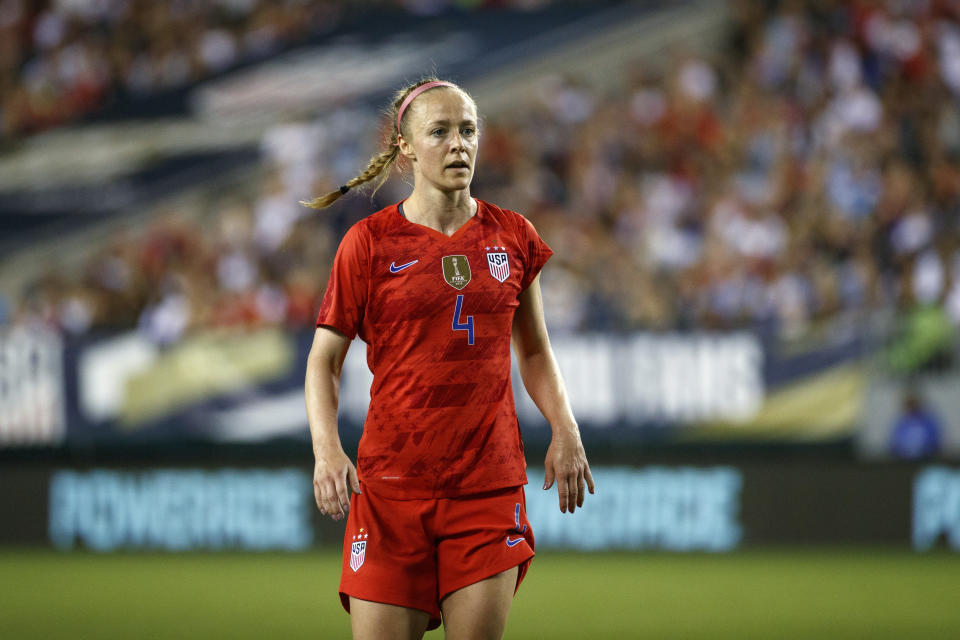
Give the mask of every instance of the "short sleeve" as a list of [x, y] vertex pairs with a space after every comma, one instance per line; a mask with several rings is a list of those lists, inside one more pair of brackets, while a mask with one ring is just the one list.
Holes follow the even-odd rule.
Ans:
[[338, 248], [316, 322], [317, 326], [325, 325], [335, 328], [352, 340], [359, 332], [366, 306], [369, 280], [369, 255], [367, 237], [360, 224], [352, 226], [345, 235]]
[[526, 290], [536, 277], [553, 253], [549, 246], [542, 240], [531, 222], [518, 214], [520, 222], [519, 239], [524, 252], [524, 270], [521, 281], [521, 291]]

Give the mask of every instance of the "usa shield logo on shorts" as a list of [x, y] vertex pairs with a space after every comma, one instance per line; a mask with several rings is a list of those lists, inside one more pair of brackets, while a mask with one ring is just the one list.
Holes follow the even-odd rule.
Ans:
[[490, 274], [497, 280], [502, 283], [509, 277], [510, 271], [508, 255], [505, 251], [505, 247], [487, 247], [487, 257]]
[[367, 543], [366, 539], [352, 542], [350, 560], [350, 567], [355, 573], [363, 565], [365, 558], [365, 554]]

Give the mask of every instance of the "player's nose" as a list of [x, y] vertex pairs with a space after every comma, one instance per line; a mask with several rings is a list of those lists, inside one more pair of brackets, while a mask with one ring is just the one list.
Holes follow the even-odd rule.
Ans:
[[454, 131], [451, 140], [451, 150], [453, 151], [462, 150], [466, 148], [464, 137], [460, 131]]

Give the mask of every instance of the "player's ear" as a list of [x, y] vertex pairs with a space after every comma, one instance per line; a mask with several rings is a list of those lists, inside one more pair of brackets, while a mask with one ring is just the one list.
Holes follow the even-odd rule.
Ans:
[[408, 159], [412, 161], [416, 159], [416, 157], [412, 146], [404, 137], [402, 133], [400, 133], [397, 138], [398, 142], [399, 150], [402, 155]]

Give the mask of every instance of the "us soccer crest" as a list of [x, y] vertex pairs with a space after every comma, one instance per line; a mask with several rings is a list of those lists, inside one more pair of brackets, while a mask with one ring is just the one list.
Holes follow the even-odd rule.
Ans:
[[367, 546], [367, 539], [370, 535], [364, 532], [364, 528], [361, 528], [358, 535], [354, 535], [351, 546], [350, 565], [351, 569], [356, 573], [363, 564], [365, 559], [365, 554]]
[[488, 264], [490, 273], [495, 279], [502, 283], [509, 277], [510, 272], [509, 259], [506, 251], [506, 247], [497, 246], [486, 247]]
[[455, 255], [442, 257], [442, 268], [445, 281], [459, 291], [469, 284], [471, 277], [471, 272], [469, 263], [465, 255]]

